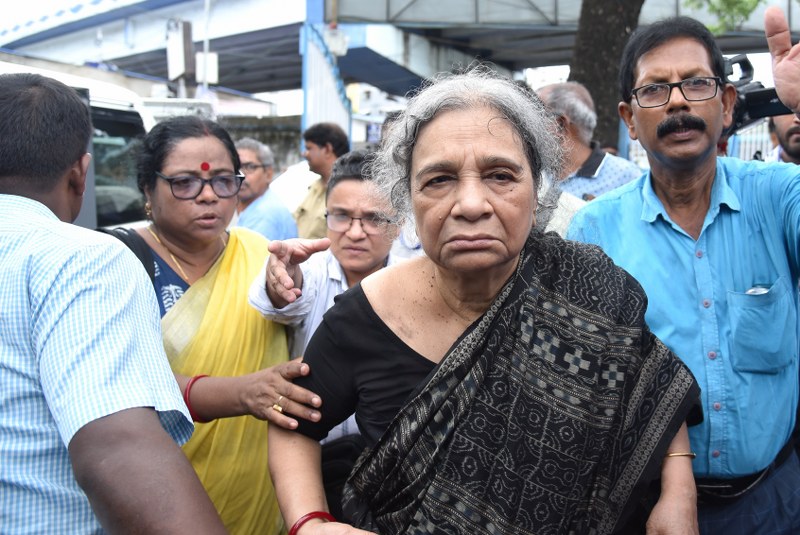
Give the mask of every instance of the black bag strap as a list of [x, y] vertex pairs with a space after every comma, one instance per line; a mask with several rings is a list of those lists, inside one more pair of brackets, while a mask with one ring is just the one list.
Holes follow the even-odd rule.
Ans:
[[114, 236], [130, 249], [142, 263], [150, 278], [151, 282], [155, 279], [154, 259], [150, 248], [145, 241], [135, 230], [126, 228], [115, 228], [111, 229], [105, 228], [97, 228], [98, 231]]

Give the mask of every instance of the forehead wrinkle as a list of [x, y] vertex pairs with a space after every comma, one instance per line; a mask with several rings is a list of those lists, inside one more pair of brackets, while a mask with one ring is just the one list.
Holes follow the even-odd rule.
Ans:
[[[477, 163], [481, 169], [501, 166], [509, 168], [516, 173], [520, 173], [524, 171], [524, 166], [513, 159], [504, 156], [491, 155], [478, 158]], [[415, 175], [415, 180], [428, 173], [449, 172], [455, 173], [458, 169], [459, 165], [453, 161], [443, 160], [423, 166]]]
[[178, 169], [170, 174], [172, 176], [202, 176], [203, 172], [199, 167], [206, 161], [210, 167], [208, 171], [211, 175], [228, 174], [235, 173], [231, 156], [227, 151], [222, 142], [215, 138], [216, 143], [207, 144], [203, 143], [199, 145], [196, 141], [185, 143], [190, 140], [204, 140], [208, 138], [191, 138], [182, 141], [183, 145], [177, 144], [165, 159], [162, 166], [162, 172], [168, 168]]
[[342, 199], [333, 200], [329, 199], [327, 203], [326, 203], [329, 209], [337, 209], [343, 211], [378, 211], [378, 202], [370, 196], [364, 195], [356, 195]]
[[443, 172], [449, 172], [454, 170], [458, 166], [455, 162], [448, 160], [441, 160], [426, 165], [419, 169], [415, 176], [417, 178], [424, 174], [430, 173]]
[[[374, 192], [374, 186], [373, 182], [353, 180], [344, 180], [338, 184], [330, 193], [326, 201], [326, 209], [330, 211], [337, 211], [346, 213], [351, 216], [358, 213], [369, 215], [376, 214], [386, 211], [382, 208], [383, 199]], [[349, 182], [359, 185], [358, 191], [352, 192], [348, 195], [344, 193], [340, 194], [339, 187]]]
[[[715, 77], [712, 61], [709, 53], [705, 48], [702, 43], [689, 37], [675, 37], [647, 51], [638, 58], [633, 72], [634, 78], [634, 88], [637, 80], [643, 84], [670, 82], [671, 73], [677, 71], [680, 75], [680, 80], [699, 76], [708, 77]], [[664, 51], [667, 47], [674, 46], [678, 48], [692, 44], [696, 44], [703, 50], [704, 62], [700, 63], [692, 62], [684, 65], [680, 65], [681, 57], [676, 61], [664, 61], [663, 56], [667, 55]], [[661, 60], [661, 64], [657, 69], [653, 65]], [[660, 59], [652, 59], [657, 55]]]
[[[683, 81], [691, 78], [702, 77], [712, 77], [715, 75], [702, 72], [703, 68], [694, 67], [683, 71], [678, 70], [679, 78], [676, 82]], [[647, 77], [647, 81], [642, 81], [644, 85], [647, 85], [661, 83], [668, 83], [672, 82], [671, 77], [672, 79], [671, 73], [661, 74], [663, 73], [652, 73]]]
[[509, 168], [516, 172], [523, 172], [524, 167], [512, 159], [502, 156], [497, 156], [493, 155], [480, 158], [479, 163], [483, 168], [490, 167], [504, 166]]

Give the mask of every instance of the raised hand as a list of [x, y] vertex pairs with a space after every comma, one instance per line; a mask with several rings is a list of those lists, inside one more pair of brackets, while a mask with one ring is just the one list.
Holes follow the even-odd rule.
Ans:
[[326, 238], [320, 239], [295, 239], [270, 242], [269, 247], [270, 255], [267, 261], [265, 287], [269, 299], [277, 309], [295, 301], [302, 293], [302, 272], [299, 265], [310, 257], [314, 253], [326, 250], [330, 245], [330, 240]]
[[786, 19], [782, 10], [775, 6], [769, 6], [765, 12], [765, 32], [770, 53], [772, 57], [773, 77], [778, 96], [784, 105], [796, 113], [800, 108], [800, 44], [792, 45], [790, 30]]

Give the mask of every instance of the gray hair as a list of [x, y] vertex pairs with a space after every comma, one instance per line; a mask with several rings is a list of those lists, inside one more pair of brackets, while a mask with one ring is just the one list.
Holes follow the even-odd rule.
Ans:
[[237, 149], [250, 150], [256, 154], [260, 163], [266, 167], [274, 167], [274, 162], [275, 162], [273, 153], [269, 146], [253, 138], [245, 137], [235, 142], [235, 146]]
[[539, 99], [533, 92], [506, 78], [502, 78], [485, 66], [477, 66], [462, 74], [441, 74], [427, 83], [410, 99], [406, 108], [394, 121], [375, 156], [371, 169], [374, 181], [383, 195], [389, 199], [398, 216], [405, 217], [407, 224], [413, 224], [411, 201], [411, 156], [417, 141], [420, 128], [431, 121], [439, 114], [446, 111], [488, 107], [495, 110], [508, 120], [520, 138], [533, 175], [534, 189], [538, 189], [543, 175], [560, 176], [561, 151], [556, 124]]
[[591, 95], [584, 85], [577, 82], [572, 81], [549, 85], [539, 89], [541, 97], [547, 107], [553, 114], [567, 117], [571, 122], [577, 126], [580, 139], [587, 147], [591, 142], [593, 133], [597, 123], [597, 116]]

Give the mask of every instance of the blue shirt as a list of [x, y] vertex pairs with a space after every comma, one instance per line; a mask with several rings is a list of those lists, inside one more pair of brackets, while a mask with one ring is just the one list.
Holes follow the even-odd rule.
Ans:
[[282, 240], [299, 237], [295, 220], [278, 196], [268, 189], [240, 213], [236, 226], [248, 228], [257, 232], [270, 240]]
[[76, 483], [71, 467], [67, 447], [75, 433], [89, 422], [128, 408], [154, 406], [165, 428], [178, 443], [186, 442], [194, 429], [162, 347], [158, 310], [148, 276], [139, 261], [122, 243], [110, 236], [61, 222], [44, 204], [23, 197], [0, 194], [0, 531], [5, 534], [88, 534], [102, 531], [85, 495]]
[[705, 422], [688, 430], [693, 449], [698, 455], [693, 465], [697, 477], [735, 477], [760, 471], [771, 462], [792, 432], [798, 399], [798, 279], [800, 227], [800, 166], [719, 158], [709, 207], [697, 242], [671, 220], [652, 188], [649, 174], [587, 204], [574, 218], [566, 237], [600, 245], [615, 262], [633, 275], [643, 286], [650, 300], [645, 319], [655, 334], [685, 361], [701, 385]]
[[602, 151], [593, 141], [592, 145], [593, 151], [589, 157], [579, 169], [564, 180], [560, 185], [561, 190], [587, 201], [632, 181], [641, 176], [642, 170], [632, 161]]

